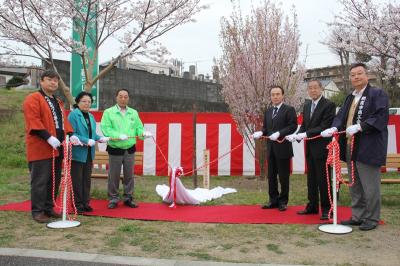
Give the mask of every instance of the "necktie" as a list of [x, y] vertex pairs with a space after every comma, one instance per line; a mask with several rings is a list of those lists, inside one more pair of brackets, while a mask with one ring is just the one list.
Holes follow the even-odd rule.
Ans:
[[274, 107], [273, 112], [272, 119], [273, 117], [274, 119], [277, 114], [278, 108], [276, 107]]
[[311, 109], [310, 117], [312, 117], [313, 114], [316, 106], [315, 102], [312, 102]]

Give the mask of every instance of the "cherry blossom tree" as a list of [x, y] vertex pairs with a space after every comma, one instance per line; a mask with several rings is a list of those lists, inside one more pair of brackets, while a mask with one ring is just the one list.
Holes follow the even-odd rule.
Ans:
[[322, 43], [328, 46], [332, 52], [336, 54], [339, 58], [341, 63], [341, 67], [340, 69], [341, 73], [341, 77], [343, 81], [343, 87], [342, 89], [346, 92], [350, 92], [351, 85], [350, 84], [349, 75], [350, 71], [349, 70], [351, 62], [352, 54], [350, 45], [352, 36], [354, 35], [354, 31], [350, 28], [336, 25], [329, 24], [330, 29], [328, 37]]
[[[281, 85], [285, 90], [285, 102], [296, 107], [298, 111], [306, 95], [306, 91], [303, 87], [303, 79], [305, 72], [305, 68], [299, 61], [299, 34], [295, 12], [291, 13], [291, 18], [285, 16], [280, 8], [275, 4], [269, 1], [263, 1], [260, 7], [252, 8], [250, 15], [243, 17], [239, 6], [234, 5], [234, 11], [230, 18], [222, 18], [221, 23], [221, 43], [223, 54], [219, 61], [221, 82], [223, 86], [222, 93], [234, 119], [237, 123], [242, 135], [248, 140], [247, 144], [255, 147], [254, 142], [250, 139], [249, 134], [261, 129], [265, 109], [270, 105], [269, 88], [273, 85]], [[264, 158], [260, 157], [261, 165]]]
[[368, 0], [339, 0], [343, 7], [343, 11], [336, 16], [334, 22], [330, 23], [331, 27], [336, 28], [340, 28], [354, 33], [345, 37], [348, 38], [347, 51], [350, 51], [355, 57], [357, 61], [363, 61], [368, 63], [378, 73], [381, 86], [388, 91], [392, 104], [400, 104], [400, 98], [399, 78], [400, 72], [400, 4], [396, 2], [377, 3], [376, 1]]
[[[282, 10], [275, 4], [269, 1], [264, 1], [258, 9], [253, 7], [249, 16], [243, 17], [239, 6], [234, 5], [234, 11], [230, 18], [223, 18], [221, 22], [221, 43], [223, 54], [219, 61], [221, 81], [223, 85], [222, 93], [233, 117], [237, 123], [241, 133], [247, 140], [247, 144], [255, 148], [255, 144], [248, 135], [255, 131], [261, 129], [264, 112], [270, 103], [269, 88], [273, 85], [281, 85], [285, 90], [285, 101], [298, 109], [304, 100], [306, 94], [303, 85], [303, 80], [305, 69], [298, 59], [300, 43], [296, 15], [293, 11], [291, 19], [283, 14]], [[262, 175], [265, 175], [263, 167], [264, 163], [263, 152], [259, 152], [262, 169]], [[261, 150], [266, 148], [261, 146]]]
[[[85, 90], [90, 91], [94, 84], [108, 73], [116, 64], [120, 60], [133, 55], [141, 55], [160, 61], [167, 52], [165, 48], [156, 39], [178, 26], [194, 21], [192, 17], [207, 6], [200, 5], [200, 0], [51, 0], [2, 0], [0, 8], [0, 54], [2, 60], [13, 59], [17, 57], [30, 57], [39, 59], [45, 62], [57, 71], [54, 61], [54, 55], [58, 53], [78, 53], [84, 66], [85, 84]], [[92, 75], [95, 60], [98, 60], [97, 55], [107, 42], [117, 43], [115, 48], [119, 50], [119, 54], [110, 61], [108, 65], [95, 76]], [[73, 103], [73, 99], [64, 81], [60, 79], [60, 86], [70, 103]], [[80, 41], [74, 41], [72, 37], [72, 27], [80, 35]], [[94, 45], [94, 51], [91, 51], [87, 44], [89, 37]], [[90, 34], [92, 28], [97, 27], [97, 34]]]

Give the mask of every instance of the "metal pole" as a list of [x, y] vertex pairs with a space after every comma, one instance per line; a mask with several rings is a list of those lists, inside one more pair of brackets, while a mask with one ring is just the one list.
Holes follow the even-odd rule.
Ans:
[[62, 221], [65, 221], [66, 219], [66, 210], [67, 198], [68, 186], [66, 180], [67, 182], [68, 170], [66, 166], [68, 165], [69, 143], [69, 137], [67, 134], [66, 139], [66, 144], [64, 148], [66, 151], [67, 156], [64, 157], [64, 174], [62, 181], [62, 185], [64, 188], [63, 198], [62, 205], [63, 206], [62, 211]]
[[[336, 225], [337, 225], [337, 183], [336, 183], [337, 181], [335, 165], [333, 165], [333, 172], [332, 180], [333, 184], [332, 188], [333, 198], [333, 224]], [[335, 158], [335, 149], [333, 149], [333, 158]], [[336, 141], [334, 137], [332, 141]]]
[[[333, 224], [324, 224], [319, 226], [318, 228], [319, 230], [327, 233], [336, 234], [346, 234], [352, 232], [352, 228], [351, 227], [339, 224], [338, 226], [337, 221], [337, 191], [336, 180], [337, 180], [335, 168], [335, 160], [333, 160], [333, 184], [332, 190], [333, 196]], [[335, 137], [333, 137], [332, 142], [333, 143], [337, 142], [336, 141]], [[335, 158], [335, 151], [333, 148], [333, 159]]]

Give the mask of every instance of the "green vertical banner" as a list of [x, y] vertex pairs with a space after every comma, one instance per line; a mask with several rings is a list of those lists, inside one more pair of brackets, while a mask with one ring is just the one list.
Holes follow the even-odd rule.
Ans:
[[[97, 5], [87, 6], [90, 1], [75, 0], [76, 6], [81, 10], [81, 14], [85, 14], [89, 11], [89, 20], [86, 26], [87, 28], [85, 37], [83, 36], [84, 32], [85, 22], [78, 18], [73, 18], [73, 40], [78, 43], [82, 43], [83, 39], [85, 40], [85, 44], [88, 53], [85, 57], [85, 63], [87, 70], [93, 64], [92, 78], [98, 75], [98, 56], [96, 48], [97, 34], [97, 24], [96, 20], [97, 14]], [[80, 92], [85, 90], [85, 85], [86, 79], [81, 55], [73, 50], [70, 67], [70, 85], [72, 96], [76, 97]], [[98, 110], [98, 80], [93, 86], [91, 92], [93, 96], [93, 101], [91, 109]]]

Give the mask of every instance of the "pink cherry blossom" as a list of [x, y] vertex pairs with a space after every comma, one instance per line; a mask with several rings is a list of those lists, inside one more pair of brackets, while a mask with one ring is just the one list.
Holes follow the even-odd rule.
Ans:
[[304, 66], [299, 60], [300, 35], [297, 26], [296, 14], [292, 13], [290, 18], [284, 15], [281, 9], [271, 1], [265, 1], [259, 8], [252, 8], [250, 15], [244, 17], [237, 6], [230, 18], [223, 18], [221, 22], [221, 44], [223, 51], [223, 56], [218, 60], [220, 71], [221, 81], [223, 85], [222, 94], [234, 119], [237, 123], [241, 134], [248, 140], [248, 144], [254, 148], [254, 143], [249, 136], [253, 132], [261, 129], [265, 109], [270, 105], [269, 87], [273, 85], [281, 85], [285, 90], [285, 102], [293, 106], [298, 110], [304, 101], [306, 94], [306, 90], [303, 84], [303, 79], [305, 72]]

